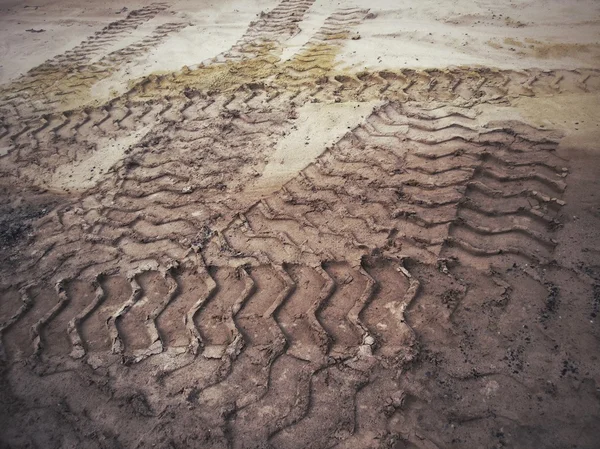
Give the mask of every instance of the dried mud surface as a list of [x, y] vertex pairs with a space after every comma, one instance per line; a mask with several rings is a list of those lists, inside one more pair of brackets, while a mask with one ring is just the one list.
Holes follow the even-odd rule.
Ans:
[[[109, 45], [170, 7], [160, 3], [133, 10], [80, 44], [0, 88], [0, 374], [0, 446], [14, 448], [421, 448], [596, 448], [600, 443], [600, 386], [598, 314], [600, 310], [600, 152], [594, 151], [598, 109], [589, 111], [587, 146], [572, 138], [560, 115], [541, 124], [513, 112], [520, 102], [599, 95], [600, 71], [592, 69], [512, 71], [478, 67], [420, 70], [349, 71], [340, 69], [334, 59], [345, 41], [357, 38], [355, 27], [375, 18], [372, 10], [339, 8], [291, 59], [281, 60], [284, 42], [297, 34], [312, 0], [285, 0], [258, 18], [230, 51], [176, 73], [154, 74], [132, 82], [128, 91], [103, 102], [89, 100], [92, 86], [189, 24], [182, 22], [163, 23], [138, 42], [108, 53]], [[303, 104], [355, 104], [375, 104], [364, 118], [287, 180], [260, 181], [277, 144], [298, 129], [298, 115]]]

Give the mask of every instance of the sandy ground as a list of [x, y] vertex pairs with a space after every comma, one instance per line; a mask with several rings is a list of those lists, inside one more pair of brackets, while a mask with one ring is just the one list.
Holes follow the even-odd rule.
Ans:
[[596, 1], [419, 2], [298, 0], [119, 2], [84, 3], [72, 0], [19, 2], [0, 0], [0, 447], [21, 448], [418, 448], [596, 448], [600, 446], [600, 330], [600, 197], [600, 4]]
[[[600, 37], [598, 26], [600, 7], [594, 0], [580, 0], [566, 4], [558, 0], [541, 3], [536, 1], [504, 2], [455, 2], [444, 6], [432, 0], [399, 6], [397, 2], [380, 0], [371, 8], [376, 16], [373, 20], [357, 25], [352, 31], [362, 39], [349, 39], [337, 57], [337, 62], [357, 69], [408, 68], [438, 68], [463, 65], [478, 65], [510, 69], [542, 68], [546, 69], [597, 68], [600, 63]], [[159, 71], [175, 71], [184, 66], [193, 66], [229, 49], [243, 34], [249, 22], [256, 19], [257, 15], [276, 6], [276, 1], [246, 1], [217, 1], [175, 1], [166, 14], [157, 16], [126, 38], [114, 43], [115, 49], [125, 46], [157, 25], [169, 20], [189, 21], [190, 25], [114, 75], [107, 83], [96, 86], [98, 93], [105, 93], [128, 80]], [[145, 6], [145, 2], [123, 2], [107, 1], [97, 5], [83, 5], [79, 2], [11, 2], [2, 0], [0, 24], [3, 40], [1, 48], [0, 82], [7, 82], [43, 62], [49, 57], [68, 50], [99, 29], [124, 14], [122, 7], [132, 10]], [[342, 5], [337, 1], [315, 1], [303, 19], [301, 29], [284, 44], [282, 59], [288, 59], [308, 41], [332, 12], [339, 8], [370, 7], [357, 2]], [[44, 33], [26, 32], [27, 29], [45, 29]]]

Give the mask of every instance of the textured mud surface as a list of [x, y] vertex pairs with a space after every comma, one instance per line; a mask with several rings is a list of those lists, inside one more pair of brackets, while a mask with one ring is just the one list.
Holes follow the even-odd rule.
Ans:
[[[0, 296], [0, 440], [6, 447], [341, 448], [596, 448], [600, 443], [600, 387], [598, 314], [600, 310], [600, 198], [600, 154], [593, 139], [569, 135], [572, 117], [554, 116], [542, 123], [514, 112], [525, 101], [588, 97], [592, 110], [583, 115], [591, 128], [597, 127], [600, 72], [594, 69], [513, 71], [484, 68], [352, 70], [339, 68], [335, 58], [346, 41], [360, 38], [355, 28], [375, 18], [377, 12], [358, 8], [337, 9], [291, 58], [281, 58], [285, 42], [297, 34], [312, 0], [286, 0], [257, 18], [231, 50], [179, 72], [154, 74], [131, 82], [128, 90], [105, 101], [90, 100], [92, 87], [190, 24], [165, 20], [137, 42], [109, 52], [110, 45], [170, 7], [157, 3], [130, 12], [79, 44], [0, 88]], [[340, 110], [356, 122], [329, 144], [315, 149], [303, 114], [317, 109]], [[290, 157], [299, 169], [274, 176]], [[291, 145], [301, 129], [307, 129], [306, 141]]]

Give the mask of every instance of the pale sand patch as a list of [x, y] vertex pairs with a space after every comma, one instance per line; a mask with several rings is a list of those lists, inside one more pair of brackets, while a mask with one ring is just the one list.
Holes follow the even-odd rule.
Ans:
[[561, 94], [545, 97], [522, 97], [513, 102], [524, 118], [536, 125], [563, 131], [565, 136], [560, 143], [559, 149], [565, 150], [572, 149], [578, 149], [588, 151], [600, 152], [600, 94]]
[[[365, 21], [355, 28], [362, 38], [348, 41], [336, 60], [355, 69], [439, 68], [461, 65], [482, 65], [506, 69], [525, 69], [534, 67], [552, 69], [571, 69], [575, 67], [600, 67], [600, 49], [597, 45], [600, 22], [600, 3], [593, 0], [584, 0], [566, 3], [560, 0], [516, 2], [474, 2], [463, 0], [440, 2], [436, 0], [424, 0], [417, 2], [398, 2], [394, 0], [375, 0], [371, 2], [360, 2], [361, 6], [369, 8], [375, 17]], [[560, 53], [555, 50], [548, 59], [526, 46], [522, 47], [506, 44], [517, 40], [521, 42], [536, 41], [544, 48], [555, 49], [566, 45], [580, 50]]]
[[381, 104], [380, 100], [369, 102], [355, 102], [324, 104], [320, 103], [307, 103], [298, 109], [298, 118], [292, 131], [278, 142], [274, 152], [269, 159], [262, 176], [251, 189], [266, 194], [270, 193], [278, 189], [291, 179], [323, 153], [328, 146], [333, 144], [350, 130], [366, 119], [372, 112], [375, 107]]
[[[338, 8], [369, 8], [373, 17], [350, 29], [362, 37], [357, 40], [348, 39], [336, 60], [339, 64], [356, 70], [443, 67], [461, 65], [483, 65], [507, 69], [546, 68], [600, 67], [600, 50], [598, 30], [600, 26], [600, 3], [594, 0], [583, 0], [567, 3], [558, 0], [517, 2], [475, 3], [465, 0], [442, 3], [432, 0], [405, 3], [394, 0], [351, 1], [317, 0], [308, 10], [304, 20], [298, 23], [301, 32], [284, 43], [283, 59], [291, 58], [324, 22], [326, 17]], [[185, 65], [194, 66], [230, 48], [245, 32], [249, 22], [257, 19], [259, 13], [276, 7], [278, 0], [232, 0], [214, 1], [177, 0], [168, 2], [171, 7], [108, 47], [99, 57], [149, 35], [154, 27], [165, 22], [190, 23], [189, 27], [171, 35], [157, 47], [127, 64], [111, 77], [94, 87], [93, 97], [100, 100], [125, 91], [129, 82], [152, 73], [162, 73], [179, 70]], [[128, 12], [118, 13], [125, 4], [116, 0], [83, 4], [77, 0], [38, 0], [27, 2], [28, 8], [13, 0], [0, 0], [0, 82], [6, 82], [51, 57], [75, 46], [110, 22], [124, 18]], [[149, 2], [127, 2], [128, 11], [144, 6]], [[38, 34], [25, 31], [32, 28], [47, 30]], [[539, 47], [551, 56], [540, 58]], [[576, 51], [562, 51], [565, 47]]]

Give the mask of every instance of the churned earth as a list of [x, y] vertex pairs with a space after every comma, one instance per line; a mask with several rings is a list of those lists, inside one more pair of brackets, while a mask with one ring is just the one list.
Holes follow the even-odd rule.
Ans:
[[600, 51], [600, 4], [594, 1], [419, 2], [294, 0], [126, 2], [35, 1], [28, 3], [0, 0], [0, 448], [393, 448], [397, 449], [496, 448], [596, 448], [600, 446]]

